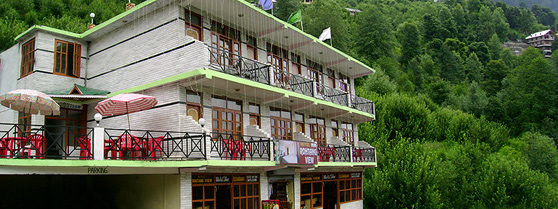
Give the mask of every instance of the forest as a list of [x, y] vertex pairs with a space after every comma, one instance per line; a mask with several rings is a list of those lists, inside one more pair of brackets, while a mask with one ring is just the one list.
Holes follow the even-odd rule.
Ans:
[[[301, 0], [276, 0], [272, 14], [286, 21], [294, 11], [302, 10], [302, 23], [294, 23], [300, 29], [304, 23], [304, 31], [318, 37], [325, 28], [331, 27], [333, 46], [373, 67], [377, 73], [355, 80], [356, 94], [376, 102], [376, 120], [358, 125], [359, 140], [365, 140], [377, 148], [378, 167], [365, 170], [364, 199], [366, 208], [558, 208], [558, 153], [556, 147], [558, 139], [558, 51], [546, 60], [538, 49], [529, 48], [518, 57], [501, 45], [508, 41], [522, 42], [529, 34], [548, 29], [555, 29], [558, 20], [556, 5], [542, 4], [549, 1], [532, 1], [519, 5], [516, 1], [506, 0], [511, 4], [484, 0], [316, 0], [310, 4], [303, 4]], [[2, 0], [0, 4], [0, 52], [14, 45], [13, 38], [33, 25], [38, 24], [75, 32], [83, 32], [90, 21], [89, 12], [96, 13], [95, 23], [99, 24], [124, 11], [125, 0]], [[352, 16], [345, 8], [361, 10]], [[558, 48], [556, 40], [553, 49]]]

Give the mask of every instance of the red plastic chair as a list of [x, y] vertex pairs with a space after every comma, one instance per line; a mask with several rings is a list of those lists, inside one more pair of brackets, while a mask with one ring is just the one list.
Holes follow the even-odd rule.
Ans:
[[237, 157], [239, 160], [243, 160], [246, 159], [246, 150], [242, 142], [238, 140], [228, 140], [224, 139], [223, 142], [227, 148], [228, 152], [225, 153], [227, 157], [230, 153], [231, 154], [230, 159], [233, 160], [237, 160]]
[[[152, 161], [157, 159], [157, 157], [161, 158], [163, 157], [163, 147], [162, 143], [164, 138], [162, 135], [161, 137], [155, 138], [149, 138], [147, 142], [147, 152]], [[159, 153], [158, 156], [157, 156], [157, 153]]]
[[363, 162], [362, 155], [362, 149], [355, 149], [353, 153], [353, 162]]
[[141, 157], [141, 153], [143, 152], [145, 145], [142, 141], [133, 135], [129, 134], [122, 134], [118, 139], [116, 143], [117, 143], [118, 153], [121, 159], [122, 158], [128, 156], [128, 153], [130, 153], [130, 157], [132, 157], [136, 158]]
[[91, 139], [86, 137], [84, 138], [78, 138], [77, 141], [79, 145], [80, 155], [80, 159], [91, 159], [91, 152], [92, 154], [91, 145]]
[[39, 134], [37, 134], [29, 136], [24, 144], [28, 144], [22, 147], [22, 153], [23, 157], [27, 156], [27, 158], [31, 158], [34, 157], [44, 159], [44, 149], [45, 139], [43, 135]]

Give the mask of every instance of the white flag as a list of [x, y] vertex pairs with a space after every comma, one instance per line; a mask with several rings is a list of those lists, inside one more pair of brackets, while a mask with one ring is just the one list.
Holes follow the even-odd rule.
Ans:
[[328, 39], [331, 39], [331, 32], [330, 28], [326, 28], [328, 29], [325, 29], [319, 37], [319, 40], [324, 41]]

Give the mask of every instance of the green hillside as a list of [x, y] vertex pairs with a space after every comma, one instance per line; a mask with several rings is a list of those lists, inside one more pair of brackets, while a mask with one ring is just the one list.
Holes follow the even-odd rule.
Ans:
[[543, 7], [547, 7], [550, 8], [556, 12], [558, 12], [558, 1], [546, 0], [499, 0], [511, 6], [515, 6], [518, 7], [522, 6], [522, 2], [523, 3], [529, 8], [534, 5], [538, 5]]

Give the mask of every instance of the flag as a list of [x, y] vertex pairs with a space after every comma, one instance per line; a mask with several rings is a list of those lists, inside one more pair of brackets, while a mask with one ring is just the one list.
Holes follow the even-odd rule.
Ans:
[[301, 12], [301, 10], [299, 10], [291, 14], [288, 20], [288, 23], [291, 24], [302, 21]]
[[328, 39], [331, 39], [331, 31], [329, 26], [327, 29], [323, 30], [322, 34], [319, 36], [319, 40], [324, 41]]
[[268, 10], [273, 8], [273, 1], [271, 0], [259, 0], [260, 4], [262, 5], [262, 9], [264, 10]]

